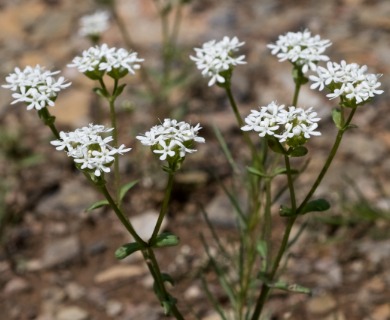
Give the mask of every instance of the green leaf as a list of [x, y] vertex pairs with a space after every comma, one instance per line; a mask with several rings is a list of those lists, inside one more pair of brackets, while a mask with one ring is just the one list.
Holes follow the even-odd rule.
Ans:
[[175, 281], [174, 280], [169, 274], [165, 273], [161, 273], [162, 278], [163, 282], [167, 282], [171, 284], [173, 286], [175, 285]]
[[136, 242], [132, 242], [134, 243], [130, 243], [123, 245], [120, 247], [115, 251], [115, 255], [116, 259], [120, 260], [125, 258], [133, 253], [142, 249], [143, 248], [142, 245]]
[[305, 214], [309, 212], [320, 212], [328, 210], [330, 207], [330, 205], [328, 201], [324, 199], [319, 199], [308, 202], [305, 206], [304, 206], [300, 212], [301, 215]]
[[333, 121], [338, 129], [342, 129], [343, 125], [342, 114], [340, 109], [334, 108], [332, 111], [332, 117]]
[[102, 207], [106, 205], [109, 205], [109, 202], [106, 200], [101, 200], [96, 202], [86, 209], [87, 212], [89, 212], [98, 208]]
[[163, 232], [157, 236], [152, 246], [158, 248], [164, 247], [175, 246], [179, 244], [179, 238], [175, 235], [169, 232]]
[[103, 88], [95, 87], [97, 88], [93, 88], [93, 90], [96, 94], [100, 96], [100, 97], [107, 98], [109, 97], [109, 95], [107, 91], [102, 89]]
[[294, 213], [291, 208], [287, 207], [283, 205], [281, 205], [279, 211], [279, 213], [280, 215], [285, 217], [292, 216]]
[[311, 295], [311, 291], [310, 289], [297, 284], [289, 284], [285, 282], [281, 281], [279, 281], [272, 283], [268, 283], [267, 285], [272, 288], [278, 289], [290, 292], [307, 294]]
[[267, 139], [267, 143], [269, 147], [272, 151], [277, 152], [275, 153], [285, 154], [285, 151], [279, 142], [275, 139]]
[[247, 167], [247, 170], [252, 174], [262, 177], [269, 177], [268, 175], [264, 173], [253, 167]]
[[[286, 168], [276, 168], [273, 173], [272, 175], [275, 176], [283, 174], [287, 174], [288, 172]], [[291, 169], [290, 172], [292, 174], [298, 174], [299, 172], [299, 170], [295, 169]]]
[[127, 84], [123, 84], [117, 87], [115, 93], [114, 92], [115, 97], [118, 97], [123, 91], [126, 85]]
[[303, 146], [297, 146], [299, 147], [290, 148], [288, 151], [288, 155], [291, 157], [300, 157], [305, 156], [308, 152], [307, 148]]
[[127, 192], [132, 188], [138, 183], [138, 180], [134, 180], [134, 181], [128, 183], [122, 186], [120, 190], [119, 200], [122, 201]]

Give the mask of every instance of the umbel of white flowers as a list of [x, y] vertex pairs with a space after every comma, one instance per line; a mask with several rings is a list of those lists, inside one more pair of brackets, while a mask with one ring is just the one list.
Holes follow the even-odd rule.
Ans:
[[86, 37], [98, 37], [105, 31], [109, 28], [109, 20], [110, 16], [108, 12], [104, 11], [97, 11], [95, 13], [81, 17], [79, 22], [80, 26], [78, 31], [79, 35]]
[[324, 39], [326, 40], [321, 39], [319, 35], [312, 36], [310, 32], [307, 29], [302, 32], [289, 32], [284, 35], [280, 35], [276, 43], [267, 44], [267, 47], [271, 49], [271, 54], [276, 55], [279, 59], [279, 61], [283, 61], [287, 60], [299, 67], [300, 67], [302, 72], [305, 73], [310, 70], [315, 71], [317, 67], [317, 63], [321, 61], [328, 61], [329, 57], [323, 54], [327, 47], [331, 46], [330, 40]]
[[101, 79], [106, 72], [113, 79], [118, 79], [123, 77], [129, 73], [135, 74], [135, 70], [140, 69], [140, 62], [145, 60], [138, 58], [138, 54], [135, 52], [130, 52], [125, 49], [121, 48], [110, 47], [106, 44], [102, 44], [102, 45], [89, 48], [89, 49], [82, 52], [82, 56], [76, 56], [68, 67], [76, 67], [78, 71], [84, 74], [88, 77], [94, 80]]
[[331, 62], [327, 63], [326, 68], [319, 66], [316, 71], [317, 75], [312, 75], [308, 78], [313, 82], [310, 88], [314, 89], [318, 88], [321, 92], [325, 87], [331, 92], [326, 95], [329, 99], [333, 99], [339, 97], [345, 106], [354, 107], [360, 104], [363, 104], [375, 96], [383, 93], [383, 90], [377, 89], [382, 85], [378, 80], [381, 75], [371, 74], [366, 73], [367, 69], [366, 65], [360, 66], [355, 63], [347, 64], [344, 60], [339, 63]]
[[220, 83], [222, 84], [226, 82], [226, 72], [230, 71], [235, 66], [241, 64], [245, 64], [245, 56], [241, 55], [235, 58], [234, 54], [240, 47], [244, 45], [244, 42], [240, 42], [237, 37], [230, 38], [226, 36], [222, 40], [218, 42], [215, 40], [210, 41], [203, 44], [202, 48], [194, 48], [197, 56], [190, 56], [190, 59], [194, 61], [204, 77], [211, 77], [208, 83], [209, 87], [216, 83]]
[[48, 106], [54, 106], [58, 93], [63, 89], [68, 87], [72, 84], [66, 81], [64, 77], [54, 78], [53, 76], [59, 73], [61, 71], [49, 71], [37, 64], [35, 67], [28, 66], [23, 69], [15, 68], [14, 73], [10, 73], [6, 78], [7, 84], [1, 86], [4, 88], [9, 89], [14, 92], [11, 96], [15, 99], [10, 104], [15, 104], [19, 102], [23, 102], [27, 104], [27, 110], [31, 110], [33, 109], [40, 110]]
[[122, 145], [116, 149], [108, 144], [113, 140], [112, 136], [102, 136], [113, 130], [112, 128], [106, 128], [102, 125], [96, 125], [90, 124], [89, 126], [80, 128], [72, 132], [65, 132], [61, 131], [59, 135], [60, 139], [51, 141], [51, 144], [55, 146], [57, 150], [62, 150], [66, 151], [68, 156], [74, 158], [77, 167], [80, 169], [91, 173], [98, 177], [105, 173], [110, 172], [110, 167], [113, 163], [115, 154], [122, 154], [131, 150], [131, 148], [126, 148]]
[[198, 136], [198, 132], [201, 128], [199, 124], [192, 126], [190, 124], [183, 121], [179, 122], [173, 119], [165, 119], [161, 125], [157, 125], [153, 127], [143, 135], [138, 136], [136, 137], [143, 145], [150, 146], [153, 152], [158, 155], [160, 160], [174, 161], [184, 159], [187, 153], [193, 153], [197, 149], [193, 149], [195, 142], [200, 143], [204, 143], [206, 139]]
[[291, 147], [296, 147], [302, 145], [312, 136], [318, 136], [322, 134], [316, 130], [318, 126], [317, 122], [321, 119], [317, 117], [317, 113], [310, 108], [306, 110], [294, 106], [290, 106], [286, 109], [285, 105], [278, 105], [274, 102], [272, 102], [266, 106], [262, 106], [257, 110], [252, 110], [250, 114], [245, 119], [246, 125], [240, 129], [244, 131], [254, 131], [258, 133], [260, 137], [269, 137], [273, 136], [277, 138], [280, 143], [285, 143]]

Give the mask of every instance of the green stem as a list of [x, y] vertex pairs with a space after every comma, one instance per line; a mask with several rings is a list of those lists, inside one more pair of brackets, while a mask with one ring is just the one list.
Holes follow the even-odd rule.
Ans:
[[240, 128], [244, 126], [244, 122], [238, 110], [238, 108], [232, 93], [230, 85], [227, 85], [223, 88], [225, 88], [230, 104], [232, 108], [237, 121], [238, 125], [246, 143], [250, 149], [252, 154], [252, 159], [256, 159], [258, 158], [255, 146], [254, 145], [247, 132], [246, 131], [242, 131]]
[[[268, 280], [272, 282], [273, 281], [280, 264], [280, 262], [285, 252], [288, 247], [288, 242], [292, 227], [299, 214], [304, 207], [313, 195], [325, 175], [331, 164], [336, 154], [341, 142], [343, 135], [348, 128], [356, 111], [355, 107], [350, 113], [348, 118], [341, 129], [340, 128], [338, 132], [335, 141], [326, 161], [323, 167], [309, 192], [299, 207], [295, 210], [295, 214], [289, 218], [284, 235], [283, 239], [276, 258], [274, 262], [273, 267]], [[261, 291], [258, 299], [256, 305], [254, 313], [253, 312], [252, 320], [257, 320], [260, 316], [264, 305], [267, 299], [269, 293], [271, 289], [267, 283], [263, 283]], [[294, 206], [292, 201], [293, 208]]]
[[125, 216], [114, 200], [111, 196], [105, 185], [106, 184], [99, 184], [98, 186], [101, 191], [109, 203], [111, 207], [114, 211], [116, 215], [121, 222], [131, 235], [132, 235], [136, 242], [137, 242], [146, 248], [148, 245], [137, 233], [129, 220]]
[[[125, 43], [126, 47], [130, 50], [139, 51], [136, 46], [131, 37], [126, 27], [126, 25], [118, 13], [116, 7], [115, 1], [113, 1], [111, 9], [114, 19], [117, 25]], [[157, 106], [160, 99], [160, 95], [158, 90], [153, 83], [150, 78], [147, 72], [146, 68], [143, 67], [139, 69], [141, 78], [147, 89], [153, 98], [154, 102]]]
[[355, 113], [357, 108], [351, 109], [351, 111], [347, 119], [342, 128], [339, 129], [334, 143], [332, 148], [324, 165], [313, 185], [297, 210], [297, 215], [301, 211], [313, 195], [324, 177], [330, 166], [336, 154], [342, 140], [344, 134], [350, 124]]
[[59, 133], [55, 125], [55, 117], [50, 114], [49, 110], [45, 107], [38, 111], [38, 114], [40, 118], [41, 118], [45, 125], [49, 127], [56, 139], [60, 139]]
[[[112, 133], [113, 143], [113, 148], [118, 148], [119, 144], [118, 143], [118, 131], [116, 115], [115, 104], [117, 96], [116, 92], [118, 85], [118, 81], [116, 78], [114, 81], [114, 86], [113, 93], [107, 99], [109, 103], [110, 113], [111, 126], [113, 129]], [[114, 182], [116, 197], [116, 202], [120, 208], [120, 183], [119, 160], [119, 154], [114, 154]], [[108, 93], [105, 85], [102, 79], [98, 79], [101, 85], [103, 90], [104, 90]]]
[[[275, 276], [279, 266], [281, 260], [288, 245], [288, 241], [292, 228], [297, 216], [291, 216], [288, 221], [282, 242], [275, 260], [270, 274], [268, 280], [270, 282], [272, 282]], [[260, 294], [257, 300], [254, 312], [251, 319], [254, 320], [258, 320], [260, 317], [263, 308], [268, 297], [269, 291], [270, 293], [271, 288], [267, 283], [263, 283]]]
[[159, 215], [158, 219], [151, 237], [149, 241], [149, 244], [153, 244], [153, 243], [157, 236], [160, 229], [165, 216], [166, 215], [168, 210], [168, 206], [172, 190], [174, 178], [174, 172], [170, 172], [168, 178], [167, 186], [165, 192], [164, 198]]
[[175, 302], [172, 299], [170, 295], [166, 290], [164, 282], [161, 271], [153, 250], [151, 247], [149, 247], [142, 251], [145, 260], [148, 266], [150, 272], [155, 280], [157, 293], [159, 299], [161, 303], [166, 302], [170, 302], [170, 311], [175, 318], [179, 320], [184, 320], [184, 317], [178, 309]]

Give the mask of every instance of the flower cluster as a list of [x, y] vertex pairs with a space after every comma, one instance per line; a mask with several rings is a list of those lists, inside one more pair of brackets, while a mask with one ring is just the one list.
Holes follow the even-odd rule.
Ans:
[[226, 81], [227, 71], [231, 71], [232, 67], [237, 65], [246, 63], [244, 60], [245, 56], [243, 55], [236, 57], [232, 54], [245, 43], [239, 41], [237, 37], [231, 39], [226, 36], [221, 41], [217, 42], [214, 40], [204, 43], [202, 48], [194, 48], [197, 56], [190, 56], [190, 59], [196, 62], [197, 68], [202, 71], [203, 76], [211, 78], [208, 83], [209, 87], [216, 83], [225, 83]]
[[312, 36], [309, 30], [305, 30], [302, 32], [289, 32], [284, 35], [280, 35], [275, 44], [268, 44], [267, 47], [271, 49], [271, 54], [276, 55], [279, 59], [279, 61], [283, 61], [288, 60], [297, 66], [301, 68], [302, 72], [305, 73], [309, 70], [316, 71], [317, 63], [321, 61], [328, 61], [329, 57], [323, 54], [327, 47], [331, 45], [330, 40], [321, 40], [320, 35]]
[[121, 48], [118, 49], [114, 47], [110, 48], [107, 44], [103, 44], [99, 46], [92, 47], [87, 50], [83, 51], [82, 56], [78, 56], [73, 59], [71, 64], [67, 65], [70, 67], [75, 67], [82, 73], [94, 80], [101, 79], [106, 72], [110, 76], [116, 79], [122, 78], [128, 73], [134, 74], [136, 69], [141, 68], [139, 63], [145, 60], [138, 58], [138, 54], [135, 52], [130, 52], [125, 49]]
[[122, 145], [116, 149], [108, 144], [113, 140], [112, 136], [103, 137], [101, 136], [113, 130], [112, 128], [106, 128], [102, 125], [95, 125], [91, 124], [87, 127], [79, 128], [72, 132], [60, 132], [60, 139], [51, 141], [51, 144], [55, 146], [57, 150], [65, 150], [70, 158], [72, 157], [79, 169], [89, 171], [98, 177], [105, 172], [110, 172], [110, 167], [114, 161], [114, 156], [117, 154], [122, 154], [131, 150]]
[[244, 131], [254, 131], [258, 133], [260, 137], [273, 136], [277, 138], [281, 144], [282, 143], [286, 142], [288, 146], [294, 147], [302, 145], [312, 136], [318, 136], [322, 134], [315, 130], [318, 126], [317, 122], [321, 119], [317, 117], [317, 113], [310, 108], [306, 110], [297, 107], [291, 106], [286, 109], [284, 105], [277, 105], [274, 101], [266, 106], [259, 107], [259, 110], [252, 110], [250, 115], [245, 118], [246, 125], [240, 129]]
[[199, 124], [194, 127], [184, 121], [178, 122], [177, 120], [165, 119], [161, 125], [157, 125], [151, 128], [152, 129], [144, 134], [145, 135], [135, 137], [144, 145], [150, 146], [153, 152], [158, 155], [160, 160], [174, 160], [184, 159], [187, 153], [192, 153], [197, 150], [193, 149], [194, 142], [204, 143], [205, 139], [198, 136], [198, 132], [201, 128]]
[[313, 82], [310, 88], [314, 89], [318, 88], [321, 92], [326, 87], [332, 92], [326, 95], [329, 99], [333, 99], [339, 97], [346, 106], [355, 106], [363, 103], [377, 95], [383, 93], [383, 90], [378, 89], [381, 84], [378, 79], [381, 75], [367, 74], [367, 66], [360, 66], [355, 63], [348, 64], [344, 61], [339, 62], [341, 63], [328, 62], [326, 68], [322, 67], [317, 67], [317, 75], [310, 76], [309, 79]]
[[15, 100], [10, 104], [14, 104], [19, 102], [23, 102], [27, 103], [27, 110], [35, 109], [40, 110], [48, 106], [53, 106], [59, 92], [63, 89], [71, 85], [71, 83], [65, 81], [65, 77], [60, 77], [56, 79], [52, 76], [59, 73], [59, 71], [49, 71], [38, 65], [34, 67], [28, 66], [23, 70], [16, 68], [14, 69], [14, 73], [9, 74], [6, 78], [7, 84], [1, 86], [15, 92], [11, 95]]
[[98, 11], [93, 14], [84, 16], [80, 19], [80, 25], [79, 32], [78, 30], [79, 35], [89, 37], [98, 37], [105, 31], [109, 28], [109, 13], [105, 11]]

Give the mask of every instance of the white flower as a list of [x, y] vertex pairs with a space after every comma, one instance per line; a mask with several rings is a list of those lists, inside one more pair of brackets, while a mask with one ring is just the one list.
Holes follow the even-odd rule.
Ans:
[[241, 55], [235, 58], [234, 54], [245, 42], [239, 42], [237, 36], [231, 39], [226, 36], [221, 41], [217, 42], [214, 40], [204, 43], [202, 48], [194, 48], [197, 56], [190, 56], [191, 60], [195, 61], [198, 69], [201, 70], [204, 77], [210, 77], [208, 85], [211, 86], [216, 83], [225, 83], [226, 79], [221, 73], [230, 69], [234, 66], [241, 64], [245, 64], [245, 56]]
[[59, 133], [61, 139], [51, 141], [51, 144], [55, 146], [57, 150], [65, 150], [70, 158], [72, 157], [81, 170], [87, 170], [93, 172], [94, 175], [99, 177], [104, 172], [110, 172], [110, 165], [114, 162], [116, 154], [122, 154], [131, 150], [131, 148], [126, 148], [122, 145], [116, 149], [108, 144], [113, 141], [112, 135], [104, 138], [101, 136], [113, 130], [112, 128], [106, 128], [101, 125], [95, 125], [91, 124], [87, 127], [79, 128], [72, 132], [65, 133], [63, 131]]
[[194, 127], [183, 121], [179, 122], [173, 119], [165, 119], [161, 125], [157, 125], [153, 127], [143, 135], [141, 135], [136, 137], [143, 145], [150, 146], [155, 154], [160, 154], [159, 159], [164, 160], [171, 159], [177, 156], [180, 158], [184, 158], [187, 153], [192, 153], [197, 150], [192, 149], [194, 142], [202, 143], [206, 142], [204, 138], [198, 136], [198, 132], [201, 128], [199, 124]]
[[284, 105], [277, 105], [274, 101], [266, 106], [262, 106], [257, 110], [252, 110], [250, 114], [245, 119], [246, 125], [240, 129], [244, 131], [254, 131], [258, 133], [260, 137], [273, 136], [277, 138], [281, 144], [285, 142], [290, 146], [295, 146], [304, 144], [312, 135], [317, 136], [321, 134], [321, 133], [315, 130], [318, 126], [317, 122], [321, 119], [317, 117], [317, 113], [310, 108], [306, 110], [292, 106], [291, 106], [286, 109]]
[[349, 104], [356, 105], [364, 103], [375, 96], [384, 92], [378, 89], [381, 84], [378, 80], [381, 75], [367, 74], [367, 65], [360, 66], [355, 63], [348, 64], [344, 61], [339, 62], [341, 63], [328, 62], [326, 68], [322, 67], [318, 67], [316, 71], [317, 75], [310, 76], [309, 78], [313, 83], [309, 88], [323, 90], [326, 86], [331, 92], [327, 94], [328, 99], [333, 99], [339, 97], [345, 102]]
[[98, 36], [108, 29], [109, 27], [109, 13], [105, 11], [99, 11], [95, 13], [90, 15], [83, 16], [80, 20], [80, 27], [78, 33], [82, 36]]
[[49, 71], [38, 65], [34, 67], [28, 66], [23, 70], [16, 68], [14, 69], [14, 73], [9, 74], [6, 78], [7, 84], [1, 86], [15, 92], [11, 95], [14, 99], [11, 104], [22, 102], [27, 103], [27, 110], [34, 109], [39, 110], [48, 106], [54, 106], [54, 102], [59, 92], [72, 84], [65, 81], [64, 76], [56, 79], [52, 76], [59, 73], [59, 71]]
[[329, 57], [323, 54], [327, 47], [331, 45], [330, 40], [321, 40], [320, 35], [311, 36], [311, 33], [307, 29], [302, 32], [289, 32], [284, 35], [280, 35], [275, 44], [268, 44], [267, 47], [271, 49], [271, 54], [276, 55], [279, 59], [279, 61], [283, 61], [288, 60], [294, 64], [299, 66], [302, 68], [302, 72], [305, 73], [310, 70], [315, 71], [317, 67], [317, 63], [321, 61], [328, 61]]
[[68, 64], [68, 67], [76, 67], [80, 73], [94, 73], [97, 78], [102, 77], [105, 72], [109, 73], [115, 71], [122, 73], [119, 77], [123, 77], [128, 72], [134, 74], [136, 70], [140, 68], [139, 62], [145, 61], [139, 58], [137, 52], [130, 52], [122, 48], [117, 49], [114, 47], [110, 48], [107, 44], [103, 44], [100, 46], [91, 47], [87, 50], [83, 51], [82, 56], [78, 56], [73, 59], [71, 64]]

